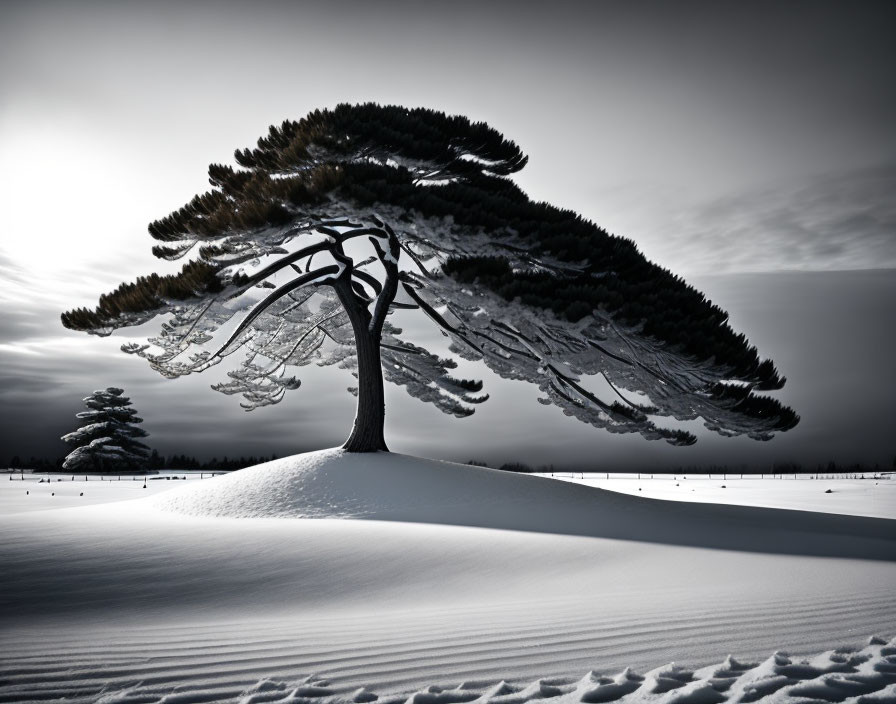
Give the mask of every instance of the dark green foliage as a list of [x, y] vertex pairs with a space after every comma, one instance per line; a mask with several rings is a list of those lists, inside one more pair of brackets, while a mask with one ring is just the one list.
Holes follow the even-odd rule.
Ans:
[[[208, 353], [164, 366], [204, 336], [190, 336], [206, 311], [218, 330], [225, 310], [232, 314], [244, 308], [220, 305], [225, 298], [238, 298], [255, 286], [274, 289], [242, 319], [215, 358], [257, 328], [273, 329], [265, 318], [289, 295], [306, 286], [331, 286], [346, 312], [375, 309], [379, 327], [392, 307], [418, 307], [463, 347], [506, 375], [539, 383], [553, 402], [581, 420], [682, 445], [696, 441], [690, 433], [656, 428], [648, 415], [702, 416], [714, 431], [766, 439], [797, 424], [796, 413], [771, 399], [751, 395], [756, 390], [779, 389], [785, 382], [772, 364], [729, 326], [727, 314], [678, 277], [645, 259], [631, 241], [617, 237], [573, 212], [532, 200], [507, 177], [525, 166], [526, 158], [516, 145], [485, 124], [431, 110], [367, 104], [314, 111], [302, 119], [271, 127], [255, 148], [235, 151], [238, 168], [213, 163], [207, 171], [212, 189], [149, 226], [158, 258], [177, 259], [192, 251], [196, 259], [175, 276], [144, 276], [101, 297], [96, 310], [76, 309], [61, 316], [65, 327], [107, 334], [113, 328], [142, 323], [161, 312], [173, 312], [180, 325], [167, 328], [170, 358], [135, 351], [171, 377], [210, 366]], [[504, 345], [519, 365], [487, 350], [496, 343], [487, 332], [466, 326], [459, 308], [443, 317], [425, 295], [447, 301], [460, 290], [453, 284], [468, 285], [494, 304], [497, 298], [552, 313], [557, 318], [508, 308], [529, 326], [562, 324], [579, 345], [551, 347], [549, 330], [533, 335], [548, 346], [538, 353]], [[376, 343], [410, 393], [431, 402], [441, 399], [434, 388], [474, 405], [488, 398], [467, 396], [482, 389], [481, 383], [449, 377], [453, 362], [435, 357], [401, 358], [426, 353], [393, 341], [385, 345], [376, 332]], [[565, 372], [563, 354], [570, 349], [613, 361], [602, 374], [620, 372], [621, 386], [659, 394], [653, 406], [601, 401]], [[226, 393], [242, 392], [252, 407], [277, 400], [291, 385], [274, 383], [272, 373], [254, 377], [250, 363], [239, 378], [242, 386], [226, 385]], [[383, 267], [389, 287], [347, 257], [341, 246], [351, 238], [369, 238]], [[255, 338], [276, 349], [280, 335], [297, 334], [302, 326], [293, 319], [272, 336]], [[485, 324], [513, 338], [498, 305]], [[171, 302], [194, 299], [196, 321], [184, 316]], [[403, 251], [422, 271], [401, 271], [397, 262]], [[462, 417], [473, 409], [444, 402], [441, 409]], [[338, 263], [312, 268], [312, 259], [323, 252]], [[393, 300], [400, 282], [413, 305]], [[318, 333], [342, 344], [325, 327]], [[389, 240], [389, 258], [381, 247]]]
[[742, 384], [740, 385], [717, 383], [711, 388], [712, 397], [721, 403], [720, 405], [737, 410], [739, 414], [752, 418], [768, 421], [776, 418], [775, 428], [783, 431], [795, 427], [799, 421], [799, 416], [789, 407], [785, 406], [776, 400], [766, 397], [758, 397], [751, 394], [751, 386]]
[[[760, 361], [756, 348], [748, 345], [744, 335], [735, 333], [727, 323], [727, 316], [721, 309], [707, 302], [704, 296], [663, 269], [643, 260], [644, 265], [630, 265], [625, 276], [616, 271], [597, 278], [588, 273], [562, 278], [542, 272], [513, 272], [505, 260], [498, 258], [457, 258], [448, 260], [444, 268], [447, 273], [463, 283], [477, 281], [509, 300], [518, 300], [525, 305], [552, 310], [558, 316], [576, 322], [598, 308], [613, 315], [615, 319], [628, 326], [643, 325], [642, 333], [670, 345], [699, 360], [712, 358], [717, 364], [729, 366], [738, 378], [755, 382], [754, 388], [767, 389], [780, 388], [784, 382], [769, 360]], [[595, 269], [595, 263], [589, 263], [588, 270]], [[662, 316], [654, 314], [659, 310], [664, 311]]]
[[386, 202], [433, 217], [452, 216], [457, 224], [497, 232], [514, 232], [533, 247], [533, 255], [548, 255], [565, 262], [583, 264], [584, 271], [577, 276], [560, 279], [553, 274], [513, 272], [504, 260], [490, 256], [448, 260], [444, 271], [460, 281], [479, 281], [510, 301], [518, 298], [523, 304], [549, 309], [571, 321], [577, 321], [599, 307], [627, 326], [643, 325], [642, 333], [659, 340], [699, 360], [713, 359], [717, 365], [730, 366], [737, 377], [753, 381], [758, 389], [778, 389], [785, 383], [769, 360], [760, 361], [756, 348], [748, 345], [744, 335], [735, 333], [727, 323], [727, 314], [678, 277], [645, 259], [632, 242], [612, 235], [573, 212], [530, 201], [510, 180], [482, 176], [425, 190], [415, 185], [409, 171], [368, 164], [347, 165], [343, 191], [363, 206]]
[[137, 279], [135, 283], [123, 283], [112, 293], [102, 295], [95, 310], [80, 308], [62, 314], [62, 322], [65, 327], [75, 330], [98, 330], [114, 324], [122, 314], [151, 312], [166, 306], [166, 299], [185, 300], [198, 295], [221, 291], [221, 284], [217, 276], [218, 268], [203, 261], [195, 261], [186, 263], [179, 274], [163, 276], [154, 273]]
[[316, 110], [298, 122], [284, 121], [279, 127], [271, 125], [268, 135], [259, 139], [257, 149], [236, 150], [235, 155], [236, 162], [245, 168], [278, 171], [290, 171], [315, 163], [315, 152], [322, 151], [324, 155], [335, 160], [369, 157], [374, 159], [399, 157], [438, 165], [437, 177], [464, 176], [482, 172], [500, 175], [508, 175], [522, 169], [528, 159], [514, 143], [504, 139], [501, 134], [484, 123], [474, 123], [462, 116], [449, 116], [437, 111], [421, 108], [412, 109], [368, 103], [360, 105], [341, 104], [332, 110]]
[[479, 380], [458, 379], [450, 376], [451, 382], [469, 392], [477, 393], [481, 391], [483, 387], [483, 382]]
[[[167, 243], [191, 239], [209, 239], [232, 233], [288, 224], [292, 216], [287, 206], [304, 206], [316, 204], [342, 180], [341, 170], [328, 164], [293, 174], [286, 178], [272, 178], [268, 173], [236, 172], [229, 167], [213, 164], [209, 167], [210, 183], [224, 190], [213, 190], [197, 196], [186, 205], [167, 216], [149, 225], [149, 232], [153, 238]], [[159, 248], [157, 257], [169, 252], [169, 248]]]
[[[518, 171], [526, 162], [518, 147], [484, 124], [430, 110], [368, 104], [353, 106], [342, 104], [331, 110], [316, 111], [297, 122], [287, 121], [259, 140], [257, 149], [237, 151], [237, 162], [253, 172], [215, 164], [209, 167], [210, 182], [219, 189], [197, 196], [181, 209], [149, 226], [153, 237], [164, 241], [221, 236], [223, 232], [286, 224], [291, 218], [283, 203], [307, 205], [336, 190], [362, 207], [387, 203], [429, 217], [452, 216], [457, 224], [500, 234], [512, 232], [532, 247], [533, 254], [584, 266], [581, 274], [560, 279], [553, 274], [513, 272], [501, 258], [487, 257], [448, 260], [444, 271], [461, 282], [477, 280], [508, 300], [548, 310], [574, 323], [600, 308], [626, 326], [643, 326], [641, 332], [699, 360], [713, 360], [717, 365], [730, 367], [734, 376], [753, 382], [757, 389], [778, 389], [785, 383], [769, 360], [761, 361], [755, 348], [727, 325], [727, 314], [672, 273], [647, 261], [631, 241], [612, 235], [573, 212], [530, 200], [513, 182], [495, 175]], [[80, 331], [104, 327], [121, 314], [157, 310], [166, 298], [181, 300], [219, 287], [214, 266], [205, 262], [222, 250], [211, 247], [200, 249], [201, 260], [187, 265], [179, 276], [146, 276], [101, 298], [97, 311], [79, 309], [63, 315], [63, 325]], [[373, 161], [318, 165], [309, 150], [321, 149], [332, 157], [384, 152], [440, 164], [448, 174], [464, 177], [437, 187], [421, 187], [410, 170]], [[154, 250], [159, 257], [171, 258], [183, 253], [183, 247], [159, 247]], [[271, 178], [267, 170], [291, 171], [289, 178]], [[490, 162], [487, 169], [469, 156]]]

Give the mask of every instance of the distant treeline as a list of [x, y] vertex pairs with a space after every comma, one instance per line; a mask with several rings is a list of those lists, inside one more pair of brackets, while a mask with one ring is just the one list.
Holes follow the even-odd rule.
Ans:
[[846, 475], [887, 472], [896, 470], [896, 457], [891, 467], [884, 467], [877, 463], [871, 465], [859, 463], [841, 464], [832, 461], [825, 464], [810, 466], [792, 462], [776, 463], [768, 467], [716, 465], [699, 465], [679, 466], [671, 468], [627, 468], [623, 470], [608, 470], [599, 468], [573, 469], [548, 465], [531, 466], [520, 462], [508, 462], [496, 467], [477, 460], [468, 460], [466, 464], [522, 473], [546, 473], [569, 474], [594, 473], [615, 473], [653, 475], [679, 475], [684, 476], [688, 474], [701, 475], [764, 475], [771, 476], [796, 474], [817, 475]]
[[[265, 456], [242, 456], [238, 458], [225, 456], [219, 460], [216, 456], [205, 462], [200, 462], [196, 457], [183, 454], [173, 454], [166, 457], [154, 450], [149, 457], [146, 468], [147, 472], [167, 469], [186, 470], [232, 471], [277, 459], [277, 455]], [[7, 462], [0, 462], [0, 466], [12, 469], [26, 469], [38, 472], [61, 472], [72, 474], [70, 470], [63, 470], [62, 465], [64, 457], [53, 459], [31, 457], [25, 460], [16, 455]], [[118, 474], [119, 470], [110, 470], [108, 474]]]
[[[689, 474], [750, 475], [766, 475], [770, 476], [795, 474], [818, 475], [844, 475], [896, 471], [896, 457], [891, 466], [886, 467], [879, 464], [845, 463], [830, 462], [813, 466], [787, 462], [764, 467], [741, 465], [692, 465], [667, 468], [627, 468], [614, 473], [634, 474], [685, 475]], [[184, 454], [160, 455], [155, 449], [151, 454], [146, 469], [152, 471], [165, 469], [186, 470], [231, 471], [278, 459], [278, 455], [264, 456], [216, 457], [201, 463], [196, 457]], [[496, 467], [471, 458], [466, 464], [520, 473], [552, 473], [567, 474], [594, 473], [611, 473], [615, 471], [599, 468], [569, 468], [552, 465], [531, 466], [521, 462], [508, 462]], [[31, 457], [25, 460], [16, 455], [8, 461], [0, 459], [0, 468], [25, 469], [41, 472], [72, 472], [62, 469], [63, 457], [52, 459]], [[118, 470], [111, 470], [109, 474], [117, 474]]]
[[277, 455], [255, 457], [254, 455], [248, 457], [242, 456], [238, 458], [225, 456], [220, 459], [214, 457], [206, 462], [199, 462], [196, 458], [183, 454], [164, 457], [154, 450], [149, 459], [148, 468], [152, 470], [167, 469], [208, 470], [229, 471], [236, 470], [277, 459]]

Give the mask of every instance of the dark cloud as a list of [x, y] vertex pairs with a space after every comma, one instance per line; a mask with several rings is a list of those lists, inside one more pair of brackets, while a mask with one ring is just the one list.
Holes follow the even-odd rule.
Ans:
[[637, 240], [653, 259], [677, 272], [692, 273], [799, 270], [811, 271], [896, 268], [896, 182], [896, 161], [880, 166], [831, 174], [801, 182], [792, 182], [730, 195], [684, 208], [672, 198], [659, 198], [645, 205], [632, 227], [643, 235]]
[[9, 306], [0, 320], [0, 340], [13, 340], [39, 336], [46, 331], [46, 321], [38, 312], [19, 310]]
[[884, 268], [896, 267], [896, 201], [892, 198], [896, 190], [896, 162], [882, 167], [834, 175], [788, 189], [768, 190], [721, 200], [705, 212], [694, 214], [694, 227], [677, 235], [696, 249], [700, 248], [712, 253], [713, 266], [721, 265], [721, 270], [748, 270], [765, 271], [777, 269], [822, 270]]
[[46, 328], [46, 318], [47, 308], [34, 293], [27, 271], [16, 263], [0, 249], [0, 305], [3, 309], [3, 314], [0, 318], [0, 343], [39, 336]]
[[33, 398], [37, 394], [43, 394], [47, 389], [47, 377], [26, 375], [20, 368], [16, 368], [14, 364], [8, 364], [7, 370], [0, 372], [0, 386], [3, 390], [0, 396], [9, 399], [16, 398], [21, 399], [29, 397]]

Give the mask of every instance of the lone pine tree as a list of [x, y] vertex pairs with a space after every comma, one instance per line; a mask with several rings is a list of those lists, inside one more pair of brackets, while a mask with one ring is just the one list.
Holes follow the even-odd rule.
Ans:
[[77, 430], [60, 438], [74, 448], [65, 459], [63, 467], [69, 470], [113, 471], [130, 470], [145, 468], [149, 455], [149, 448], [137, 439], [145, 437], [149, 434], [135, 425], [144, 421], [136, 415], [137, 410], [130, 408], [131, 402], [121, 388], [109, 387], [104, 390], [97, 390], [83, 400], [88, 409], [75, 415], [84, 422]]
[[[484, 400], [481, 383], [452, 377], [456, 363], [405, 339], [388, 318], [395, 309], [419, 309], [451, 339], [451, 352], [465, 359], [480, 360], [504, 378], [529, 380], [541, 389], [541, 403], [558, 405], [566, 414], [612, 432], [636, 432], [677, 445], [694, 443], [691, 432], [657, 426], [655, 418], [703, 419], [707, 428], [726, 436], [745, 434], [760, 441], [796, 425], [799, 416], [776, 400], [754, 392], [781, 388], [785, 379], [727, 324], [727, 314], [678, 277], [646, 260], [631, 241], [612, 235], [572, 212], [530, 200], [508, 177], [527, 163], [518, 146], [487, 125], [426, 109], [345, 104], [272, 127], [255, 148], [235, 151], [236, 167], [214, 164], [208, 168], [212, 188], [149, 227], [156, 257], [171, 260], [194, 254], [177, 275], [146, 275], [101, 297], [96, 310], [78, 309], [62, 314], [64, 326], [101, 335], [167, 314], [159, 333], [145, 344], [127, 343], [122, 350], [140, 356], [167, 378], [200, 372], [239, 352], [243, 360], [215, 390], [243, 396], [247, 410], [277, 402], [300, 382], [284, 370], [312, 363], [348, 367], [356, 377], [357, 415], [345, 448], [354, 452], [385, 450], [383, 378], [405, 387], [408, 393], [457, 417], [467, 416]], [[600, 397], [582, 378], [602, 376], [607, 397]]]

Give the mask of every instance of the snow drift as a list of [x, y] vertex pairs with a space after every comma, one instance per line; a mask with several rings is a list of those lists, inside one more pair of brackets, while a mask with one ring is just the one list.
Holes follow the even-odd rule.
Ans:
[[793, 658], [779, 651], [761, 662], [742, 662], [730, 656], [720, 663], [693, 669], [672, 662], [641, 674], [628, 667], [617, 673], [588, 672], [582, 677], [548, 677], [517, 683], [501, 680], [493, 684], [480, 680], [464, 681], [449, 688], [433, 684], [416, 690], [385, 693], [366, 687], [351, 688], [336, 680], [314, 675], [279, 677], [226, 673], [228, 669], [207, 661], [184, 673], [184, 681], [174, 690], [154, 678], [152, 667], [136, 665], [136, 671], [148, 677], [139, 683], [116, 679], [116, 673], [82, 665], [78, 672], [77, 687], [34, 686], [41, 676], [51, 678], [59, 672], [58, 666], [42, 662], [30, 651], [13, 655], [13, 662], [23, 670], [0, 687], [0, 699], [12, 694], [39, 701], [60, 696], [70, 703], [91, 702], [98, 704], [189, 704], [199, 702], [233, 702], [237, 704], [431, 704], [525, 704], [529, 702], [547, 702], [551, 704], [591, 704], [597, 702], [648, 702], [654, 704], [717, 704], [742, 702], [884, 704], [896, 701], [896, 642], [871, 637], [864, 648], [827, 651], [806, 659]]
[[345, 518], [444, 524], [619, 539], [735, 550], [896, 560], [896, 533], [879, 519], [726, 505], [698, 505], [646, 499], [528, 475], [388, 453], [355, 454], [331, 449], [276, 460], [201, 483], [183, 486], [148, 499], [153, 508], [194, 516], [237, 518]]

